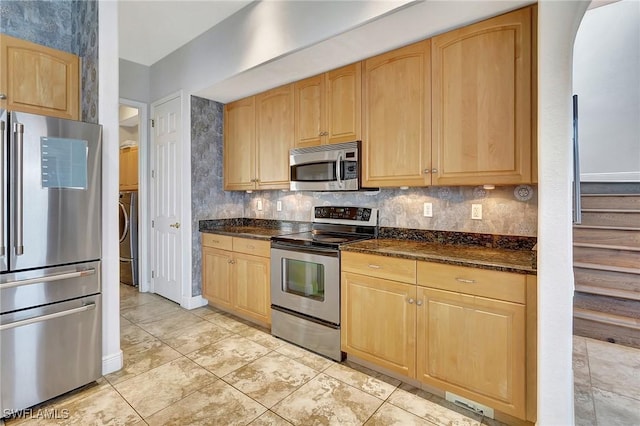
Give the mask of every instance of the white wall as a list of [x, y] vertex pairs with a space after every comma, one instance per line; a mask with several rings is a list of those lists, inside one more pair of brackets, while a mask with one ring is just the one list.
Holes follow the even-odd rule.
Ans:
[[103, 362], [102, 374], [107, 374], [123, 367], [123, 356], [120, 348], [119, 251], [118, 195], [119, 191], [119, 137], [118, 52], [117, 23], [117, 2], [100, 1], [99, 6], [99, 105], [99, 123], [103, 125], [102, 174], [103, 184], [102, 201], [102, 296], [103, 336], [102, 340]]
[[571, 137], [572, 54], [573, 42], [581, 18], [588, 5], [589, 1], [562, 1], [544, 0], [539, 2], [538, 15], [538, 164], [539, 168], [538, 251], [538, 425], [572, 425], [574, 420], [572, 353], [572, 307], [573, 285], [572, 256], [571, 189], [572, 152]]
[[150, 67], [146, 66], [122, 59], [119, 59], [119, 97], [140, 102], [150, 103]]
[[579, 95], [579, 128], [581, 181], [640, 180], [640, 3], [636, 0], [624, 0], [587, 11], [577, 33], [574, 56], [574, 93]]

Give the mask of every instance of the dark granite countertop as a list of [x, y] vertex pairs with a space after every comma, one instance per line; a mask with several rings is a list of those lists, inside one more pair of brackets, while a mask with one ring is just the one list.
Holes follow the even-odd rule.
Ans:
[[[536, 274], [536, 251], [532, 249], [537, 239], [530, 237], [516, 237], [465, 233], [446, 231], [432, 231], [392, 228], [380, 228], [380, 238], [343, 245], [340, 250], [345, 251], [427, 261], [486, 269], [528, 274]], [[307, 231], [311, 229], [311, 224], [307, 222], [284, 221], [241, 218], [230, 219], [200, 220], [199, 225], [200, 232], [210, 233], [262, 240], [268, 240], [275, 236]]]
[[283, 221], [241, 218], [239, 219], [227, 219], [201, 220], [199, 223], [199, 231], [209, 233], [233, 236], [252, 239], [267, 240], [274, 236], [303, 232], [311, 229], [311, 224], [306, 222]]
[[513, 250], [475, 246], [453, 245], [411, 240], [387, 239], [376, 239], [363, 241], [345, 245], [341, 247], [342, 251], [354, 252], [434, 262], [509, 272], [532, 274], [536, 274], [535, 263], [535, 250]]

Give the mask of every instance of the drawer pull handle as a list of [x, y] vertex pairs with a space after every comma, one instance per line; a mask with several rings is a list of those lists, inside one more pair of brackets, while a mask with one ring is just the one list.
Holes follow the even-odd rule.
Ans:
[[255, 246], [253, 245], [247, 245], [247, 248], [250, 249], [255, 249]]
[[219, 240], [213, 240], [210, 242], [217, 244], [219, 244]]
[[368, 267], [374, 269], [379, 269], [382, 268], [378, 265], [373, 264], [369, 264]]
[[459, 282], [463, 283], [472, 284], [477, 282], [475, 280], [462, 278], [456, 277], [455, 280]]

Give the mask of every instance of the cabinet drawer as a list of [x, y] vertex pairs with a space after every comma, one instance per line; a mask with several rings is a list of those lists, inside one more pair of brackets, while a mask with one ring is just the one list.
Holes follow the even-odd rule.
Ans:
[[349, 272], [393, 280], [412, 284], [416, 284], [416, 261], [412, 260], [390, 257], [348, 252], [342, 252], [342, 270]]
[[463, 293], [524, 304], [526, 299], [525, 289], [526, 275], [466, 267], [425, 262], [417, 262], [417, 284], [422, 286]]
[[257, 240], [253, 239], [241, 238], [233, 237], [233, 251], [248, 254], [265, 257], [270, 257], [270, 241]]
[[206, 233], [202, 233], [202, 246], [220, 249], [225, 250], [232, 250], [232, 237], [223, 235]]

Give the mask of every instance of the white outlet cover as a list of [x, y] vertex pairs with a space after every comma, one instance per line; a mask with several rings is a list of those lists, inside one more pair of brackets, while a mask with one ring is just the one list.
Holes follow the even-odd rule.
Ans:
[[263, 209], [263, 205], [262, 200], [257, 200], [257, 210], [260, 211]]
[[282, 203], [279, 199], [276, 204], [276, 210], [279, 211], [277, 212], [282, 211]]
[[424, 217], [433, 217], [433, 207], [432, 203], [425, 202], [423, 206], [423, 213]]
[[482, 204], [472, 204], [471, 219], [478, 220], [482, 219]]

